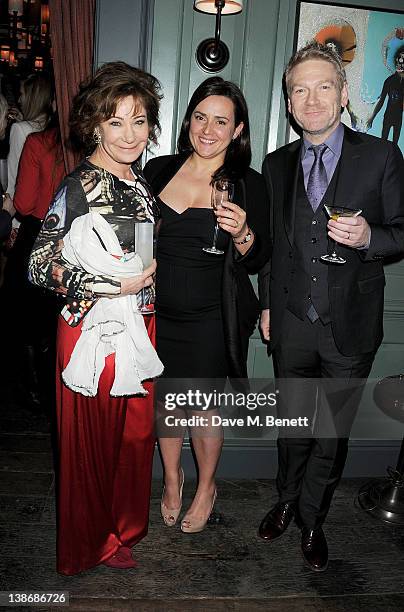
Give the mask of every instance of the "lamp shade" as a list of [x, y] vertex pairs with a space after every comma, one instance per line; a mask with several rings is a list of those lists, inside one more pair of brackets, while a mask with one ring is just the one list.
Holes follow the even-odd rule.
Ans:
[[21, 16], [23, 13], [23, 0], [9, 0], [8, 3], [8, 9], [9, 13], [17, 13], [18, 16]]
[[43, 25], [45, 24], [49, 24], [49, 6], [44, 4], [42, 4], [41, 7], [41, 24]]
[[37, 70], [42, 70], [44, 65], [44, 62], [43, 57], [39, 56], [36, 56], [35, 58], [34, 65], [34, 69]]
[[[194, 0], [194, 9], [200, 12], [213, 14], [217, 14], [217, 8], [214, 0]], [[222, 10], [222, 15], [229, 14], [233, 14], [241, 12], [243, 8], [243, 0], [226, 0], [225, 4]]]
[[0, 59], [8, 62], [10, 57], [10, 46], [8, 45], [1, 45], [0, 52]]

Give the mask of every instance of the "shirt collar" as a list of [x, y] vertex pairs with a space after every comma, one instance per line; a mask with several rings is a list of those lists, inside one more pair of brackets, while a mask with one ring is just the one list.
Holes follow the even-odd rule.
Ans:
[[[324, 142], [334, 155], [338, 158], [340, 157], [342, 148], [344, 133], [344, 128], [342, 123], [340, 122], [336, 128], [328, 138]], [[302, 157], [303, 158], [305, 157], [308, 149], [313, 144], [303, 136]]]

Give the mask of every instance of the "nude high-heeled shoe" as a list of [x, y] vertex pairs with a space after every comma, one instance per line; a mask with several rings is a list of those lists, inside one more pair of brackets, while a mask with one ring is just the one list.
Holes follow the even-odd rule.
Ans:
[[185, 514], [185, 516], [181, 523], [181, 531], [185, 533], [198, 533], [202, 531], [206, 528], [207, 523], [211, 514], [217, 497], [217, 490], [215, 489], [213, 496], [210, 510], [208, 515], [206, 519], [194, 518], [196, 519], [186, 518], [189, 516]]
[[163, 486], [161, 501], [161, 514], [165, 525], [171, 527], [175, 525], [176, 523], [182, 507], [182, 497], [184, 482], [184, 472], [181, 466], [180, 471], [180, 489], [179, 487], [180, 506], [177, 508], [169, 508], [165, 505], [163, 501], [165, 490], [165, 486]]

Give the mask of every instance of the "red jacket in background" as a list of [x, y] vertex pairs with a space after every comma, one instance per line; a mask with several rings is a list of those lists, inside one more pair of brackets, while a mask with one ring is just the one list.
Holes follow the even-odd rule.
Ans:
[[54, 194], [65, 175], [65, 170], [60, 142], [57, 141], [57, 128], [51, 128], [43, 131], [30, 134], [27, 138], [20, 158], [14, 200], [14, 206], [22, 216], [32, 215], [42, 220], [46, 216], [49, 206], [53, 199]]

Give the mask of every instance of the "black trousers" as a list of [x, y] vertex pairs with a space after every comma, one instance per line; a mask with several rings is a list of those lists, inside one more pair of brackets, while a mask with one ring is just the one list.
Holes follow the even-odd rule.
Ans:
[[273, 352], [274, 368], [279, 390], [278, 403], [278, 416], [292, 418], [307, 417], [307, 426], [286, 435], [286, 429], [280, 430], [278, 441], [278, 465], [277, 486], [281, 502], [296, 502], [301, 521], [308, 529], [314, 529], [323, 523], [328, 512], [335, 489], [341, 477], [347, 456], [349, 434], [374, 357], [374, 352], [350, 357], [342, 355], [335, 344], [331, 324], [325, 325], [319, 320], [312, 324], [307, 317], [304, 322], [287, 310], [283, 322], [280, 339]]

